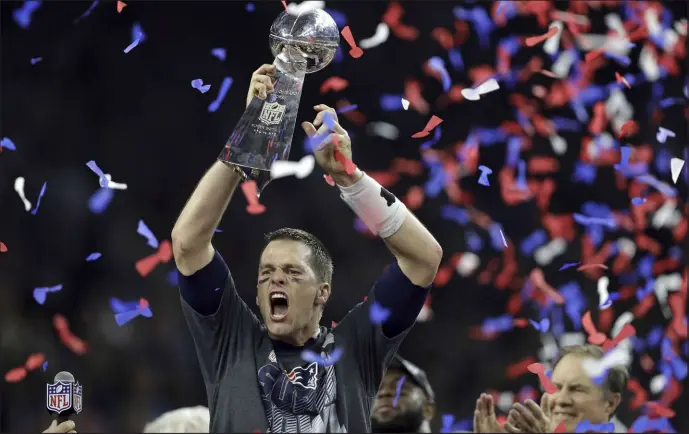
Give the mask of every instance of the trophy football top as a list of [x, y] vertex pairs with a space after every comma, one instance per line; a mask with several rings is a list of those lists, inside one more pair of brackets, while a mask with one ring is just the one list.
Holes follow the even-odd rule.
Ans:
[[299, 52], [307, 61], [306, 73], [310, 73], [318, 71], [328, 65], [334, 57], [339, 43], [339, 30], [336, 23], [328, 13], [319, 9], [315, 9], [299, 14], [291, 14], [286, 11], [282, 12], [271, 25], [270, 34], [270, 45], [271, 51], [275, 57], [281, 54], [286, 46], [296, 49], [289, 52]]

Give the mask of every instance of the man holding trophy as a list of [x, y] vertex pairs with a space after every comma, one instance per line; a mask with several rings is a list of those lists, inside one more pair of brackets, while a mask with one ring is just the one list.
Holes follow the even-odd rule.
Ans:
[[[256, 302], [262, 318], [257, 318], [238, 294], [226, 263], [210, 242], [213, 234], [239, 183], [248, 179], [256, 180], [259, 193], [270, 180], [270, 166], [275, 160], [288, 158], [304, 74], [322, 69], [333, 58], [340, 34], [330, 15], [318, 9], [296, 15], [283, 12], [271, 27], [271, 48], [277, 57], [273, 65], [263, 65], [252, 75], [247, 108], [216, 163], [204, 175], [179, 216], [172, 233], [173, 250], [178, 271], [183, 310], [195, 344], [207, 392], [210, 415], [210, 432], [371, 432], [370, 411], [385, 370], [422, 307], [441, 261], [442, 251], [437, 241], [397, 198], [358, 169], [351, 174], [335, 157], [336, 140], [339, 152], [351, 161], [351, 143], [347, 133], [339, 124], [334, 109], [316, 104], [314, 121], [301, 123], [305, 133], [321, 142], [314, 153], [317, 163], [336, 183], [342, 199], [386, 244], [397, 260], [385, 270], [363, 302], [354, 307], [334, 329], [318, 325], [330, 295], [333, 267], [331, 257], [321, 242], [307, 231], [285, 228], [269, 234], [259, 261]], [[381, 324], [371, 318], [370, 309], [389, 309], [388, 319]]]

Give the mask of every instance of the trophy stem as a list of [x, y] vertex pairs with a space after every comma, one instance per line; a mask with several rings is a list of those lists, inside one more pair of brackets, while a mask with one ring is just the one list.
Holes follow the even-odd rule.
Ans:
[[242, 167], [249, 178], [255, 180], [259, 196], [271, 179], [270, 170], [272, 163], [277, 160], [288, 160], [306, 69], [306, 62], [301, 56], [295, 57], [288, 46], [275, 60], [276, 72], [274, 79], [274, 91], [264, 100], [255, 96], [247, 107], [217, 159]]

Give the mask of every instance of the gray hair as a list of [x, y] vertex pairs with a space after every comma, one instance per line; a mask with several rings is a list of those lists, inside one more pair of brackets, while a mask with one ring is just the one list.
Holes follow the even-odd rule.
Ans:
[[195, 407], [186, 407], [166, 412], [153, 421], [147, 424], [144, 428], [143, 433], [209, 433], [210, 418], [209, 409], [203, 406], [197, 406]]

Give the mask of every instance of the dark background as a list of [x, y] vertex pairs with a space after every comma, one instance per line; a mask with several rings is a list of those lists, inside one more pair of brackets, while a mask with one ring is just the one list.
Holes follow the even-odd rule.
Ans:
[[[60, 370], [69, 370], [85, 386], [85, 410], [76, 418], [79, 432], [139, 431], [145, 422], [172, 408], [207, 403], [195, 353], [180, 310], [176, 286], [168, 280], [175, 264], [165, 263], [144, 279], [134, 269], [136, 261], [154, 252], [136, 231], [140, 219], [162, 240], [167, 239], [181, 207], [206, 169], [213, 163], [243, 110], [251, 73], [261, 64], [273, 62], [268, 46], [268, 28], [283, 8], [279, 1], [257, 2], [249, 13], [244, 2], [177, 1], [173, 2], [133, 1], [118, 15], [114, 2], [101, 2], [89, 16], [74, 22], [92, 3], [47, 1], [34, 13], [30, 29], [19, 28], [11, 16], [21, 2], [1, 2], [2, 30], [2, 112], [0, 136], [12, 138], [18, 149], [0, 153], [0, 239], [9, 249], [0, 255], [0, 367], [4, 372], [23, 363], [30, 353], [43, 352], [49, 363], [47, 371], [34, 370], [20, 383], [2, 382], [2, 431], [36, 431], [50, 425], [44, 406], [44, 386]], [[418, 40], [405, 41], [393, 36], [355, 60], [346, 54], [323, 71], [307, 76], [298, 119], [311, 120], [316, 102], [333, 106], [346, 97], [368, 120], [393, 123], [399, 130], [399, 140], [387, 140], [341, 115], [341, 122], [353, 137], [354, 161], [365, 171], [386, 171], [396, 156], [420, 161], [419, 140], [410, 138], [435, 114], [443, 119], [441, 139], [433, 148], [446, 149], [466, 140], [470, 127], [492, 128], [514, 118], [509, 96], [516, 93], [530, 95], [532, 84], [550, 86], [553, 80], [538, 74], [510, 89], [502, 88], [478, 101], [462, 101], [443, 108], [436, 103], [443, 93], [441, 83], [424, 73], [423, 63], [432, 56], [447, 58], [445, 50], [430, 36], [436, 26], [455, 30], [454, 2], [405, 2], [403, 21], [419, 30]], [[508, 297], [518, 291], [535, 261], [518, 253], [519, 272], [508, 289], [497, 289], [490, 277], [481, 284], [476, 277], [489, 261], [502, 255], [490, 247], [490, 235], [483, 224], [459, 225], [440, 216], [449, 197], [443, 192], [414, 211], [444, 246], [445, 264], [455, 253], [469, 250], [465, 237], [473, 231], [483, 240], [480, 269], [465, 278], [455, 273], [448, 283], [432, 291], [433, 320], [415, 326], [399, 352], [426, 370], [436, 392], [439, 412], [433, 427], [440, 429], [440, 414], [453, 414], [458, 420], [471, 417], [475, 399], [486, 389], [517, 392], [525, 385], [538, 387], [536, 376], [529, 374], [508, 380], [505, 367], [527, 356], [537, 357], [541, 341], [534, 328], [516, 329], [491, 340], [470, 339], [470, 331], [486, 318], [503, 314]], [[263, 233], [285, 226], [314, 232], [329, 248], [335, 261], [334, 295], [324, 316], [324, 325], [338, 320], [363, 297], [391, 257], [381, 241], [355, 231], [353, 215], [317, 170], [305, 180], [288, 178], [270, 183], [261, 198], [268, 211], [260, 216], [247, 215], [241, 191], [236, 194], [213, 242], [230, 266], [240, 294], [253, 306], [255, 274]], [[535, 136], [524, 160], [540, 155], [556, 157], [562, 166], [551, 178], [558, 185], [547, 209], [556, 214], [578, 213], [586, 200], [603, 202], [625, 214], [631, 207], [631, 182], [618, 189], [613, 168], [601, 168], [593, 185], [572, 182], [572, 167], [579, 157], [582, 133], [560, 133], [569, 143], [565, 156], [554, 155], [546, 137]], [[464, 193], [461, 205], [501, 223], [509, 244], [515, 245], [543, 224], [535, 200], [508, 207], [500, 197], [497, 174], [504, 163], [505, 142], [480, 148], [480, 163], [492, 167], [491, 187], [480, 186], [469, 168], [460, 185]], [[661, 112], [664, 126], [677, 132], [665, 148], [679, 158], [686, 140], [686, 108], [680, 104], [660, 110], [648, 83], [625, 90], [641, 129], [626, 145], [659, 148], [652, 113]], [[466, 68], [495, 64], [497, 41], [508, 35], [532, 35], [546, 32], [531, 14], [514, 18], [493, 33], [489, 49], [481, 47], [473, 30], [460, 47]], [[577, 235], [564, 254], [543, 268], [547, 281], [557, 288], [570, 281], [579, 283], [594, 313], [597, 305], [596, 280], [574, 269], [557, 271], [563, 263], [581, 261], [582, 226], [576, 226]], [[357, 41], [372, 35], [389, 5], [385, 2], [342, 2], [325, 5], [343, 13]], [[378, 102], [381, 94], [402, 94], [408, 77], [420, 81], [431, 112], [384, 111]], [[97, 216], [88, 210], [88, 199], [98, 188], [98, 179], [84, 164], [92, 159], [116, 181], [128, 184], [127, 191], [118, 191], [106, 212]], [[109, 306], [110, 296], [126, 300], [148, 299], [154, 315], [118, 327]], [[62, 345], [52, 327], [52, 316], [58, 312], [66, 316], [74, 333], [88, 342], [88, 353], [79, 357]], [[26, 212], [12, 187], [17, 176], [26, 177], [26, 197], [34, 204], [44, 181], [48, 187], [36, 216]], [[660, 258], [674, 245], [684, 246], [678, 265], [669, 271], [686, 272], [686, 243], [660, 231], [646, 232], [663, 246]], [[680, 74], [661, 79], [665, 97], [681, 96], [687, 58], [678, 59]], [[654, 325], [667, 325], [657, 306], [633, 323], [642, 337]], [[389, 189], [402, 198], [413, 185], [424, 185], [430, 173], [426, 170], [418, 176], [405, 176]], [[533, 56], [541, 56], [546, 70], [553, 63], [539, 47], [523, 49], [511, 61], [516, 72]], [[602, 16], [621, 9], [608, 6], [588, 9], [594, 33], [607, 33]], [[333, 74], [350, 80], [348, 89], [320, 95], [320, 84]], [[32, 288], [64, 284], [42, 307], [32, 299]], [[217, 113], [207, 111], [226, 75], [234, 79]], [[139, 23], [148, 38], [126, 55], [133, 23]], [[610, 84], [618, 67], [610, 62], [594, 77], [597, 84]], [[304, 133], [296, 128], [290, 160], [302, 158]], [[679, 1], [668, 6], [674, 21], [687, 16], [686, 5]], [[680, 212], [686, 220], [686, 179], [678, 181]], [[646, 388], [651, 376], [640, 369], [637, 355], [631, 372]], [[527, 302], [518, 316], [539, 319], [539, 307]], [[474, 85], [465, 71], [452, 71], [453, 84]], [[197, 77], [213, 87], [204, 95], [189, 85]], [[621, 410], [620, 420], [629, 427], [640, 411]], [[672, 420], [677, 430], [688, 429], [686, 413]], [[614, 305], [618, 316], [636, 303], [636, 299]], [[209, 53], [216, 46], [228, 49], [224, 62]], [[630, 234], [621, 230], [606, 233], [606, 241]], [[652, 164], [649, 171], [671, 185], [668, 173], [658, 173]], [[104, 254], [97, 262], [84, 261], [92, 251]], [[611, 271], [611, 293], [622, 286]], [[687, 408], [684, 394], [672, 408]], [[467, 2], [466, 7], [490, 7], [489, 3]], [[575, 118], [569, 109], [557, 115]], [[632, 53], [634, 74], [638, 49]], [[547, 118], [556, 112], [540, 108]]]

